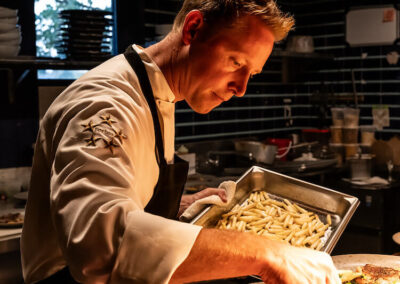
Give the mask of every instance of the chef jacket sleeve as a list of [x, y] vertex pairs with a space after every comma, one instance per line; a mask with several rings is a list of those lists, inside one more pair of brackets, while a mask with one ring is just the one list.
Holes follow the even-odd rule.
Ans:
[[[82, 101], [64, 111], [58, 121], [53, 138], [52, 152], [54, 156], [52, 168], [51, 187], [51, 205], [52, 218], [63, 253], [72, 274], [77, 281], [85, 283], [167, 283], [175, 270], [182, 263], [189, 253], [201, 228], [196, 226], [167, 219], [144, 212], [143, 200], [148, 200], [150, 190], [150, 197], [154, 188], [140, 188], [137, 175], [139, 167], [148, 166], [137, 161], [149, 135], [149, 128], [153, 132], [152, 122], [141, 109], [133, 108], [117, 97], [110, 102], [109, 96], [98, 98], [98, 102]], [[115, 138], [113, 147], [106, 147], [111, 135], [122, 129], [124, 138]], [[148, 174], [159, 174], [150, 172]]]

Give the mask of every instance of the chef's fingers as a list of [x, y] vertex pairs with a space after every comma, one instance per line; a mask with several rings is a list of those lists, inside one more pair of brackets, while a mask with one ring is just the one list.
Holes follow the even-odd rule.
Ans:
[[330, 277], [327, 276], [326, 283], [329, 284], [342, 284], [342, 283], [339, 277], [338, 273], [334, 272], [336, 273], [332, 273]]
[[342, 283], [339, 277], [339, 273], [335, 266], [333, 262], [333, 260], [330, 255], [329, 258], [330, 273], [328, 274], [326, 283], [329, 284], [340, 284]]
[[218, 195], [221, 199], [223, 202], [227, 202], [227, 197], [225, 189], [219, 189], [218, 194]]
[[224, 203], [225, 202], [227, 201], [226, 190], [221, 188], [207, 188], [197, 193], [196, 194], [196, 199], [200, 199], [209, 196], [214, 195], [218, 195]]

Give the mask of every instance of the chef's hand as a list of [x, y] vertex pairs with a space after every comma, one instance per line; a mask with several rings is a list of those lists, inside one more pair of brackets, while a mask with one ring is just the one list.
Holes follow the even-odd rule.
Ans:
[[328, 254], [309, 249], [294, 247], [280, 241], [274, 241], [264, 237], [247, 233], [228, 230], [210, 229], [202, 228], [188, 256], [173, 274], [170, 283], [186, 283], [217, 279], [240, 277], [248, 275], [259, 275], [266, 284], [341, 284], [338, 275], [331, 258]]
[[184, 194], [181, 199], [179, 212], [178, 213], [178, 217], [193, 203], [198, 200], [207, 197], [211, 195], [218, 195], [224, 203], [225, 202], [227, 201], [227, 198], [225, 189], [219, 188], [207, 188], [194, 194], [186, 195]]
[[316, 251], [311, 249], [294, 247], [289, 245], [284, 244], [277, 250], [273, 249], [275, 255], [273, 258], [277, 260], [272, 263], [270, 262], [264, 267], [269, 267], [265, 270], [260, 272], [260, 275], [265, 283], [272, 284], [302, 284], [306, 283], [315, 284], [341, 284], [337, 271], [333, 264], [332, 259], [327, 253]]

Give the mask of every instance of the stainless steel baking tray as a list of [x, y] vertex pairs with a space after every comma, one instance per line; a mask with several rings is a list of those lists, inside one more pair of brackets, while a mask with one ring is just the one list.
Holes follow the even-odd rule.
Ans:
[[359, 204], [359, 200], [355, 197], [336, 191], [268, 170], [257, 166], [253, 166], [241, 177], [237, 181], [237, 186], [235, 195], [232, 201], [225, 207], [213, 205], [206, 208], [197, 215], [190, 223], [209, 228], [215, 227], [222, 214], [228, 212], [237, 204], [241, 204], [245, 201], [252, 191], [259, 190], [265, 191], [275, 198], [285, 198], [319, 215], [321, 221], [326, 222], [326, 215], [331, 213], [332, 221], [331, 232], [321, 250], [330, 254]]

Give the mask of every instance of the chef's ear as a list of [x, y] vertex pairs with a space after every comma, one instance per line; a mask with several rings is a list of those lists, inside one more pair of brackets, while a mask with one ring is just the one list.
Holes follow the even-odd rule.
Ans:
[[187, 45], [191, 43], [194, 38], [195, 38], [199, 31], [202, 27], [204, 23], [204, 21], [203, 14], [198, 10], [192, 10], [186, 15], [182, 31], [182, 39], [184, 44]]

